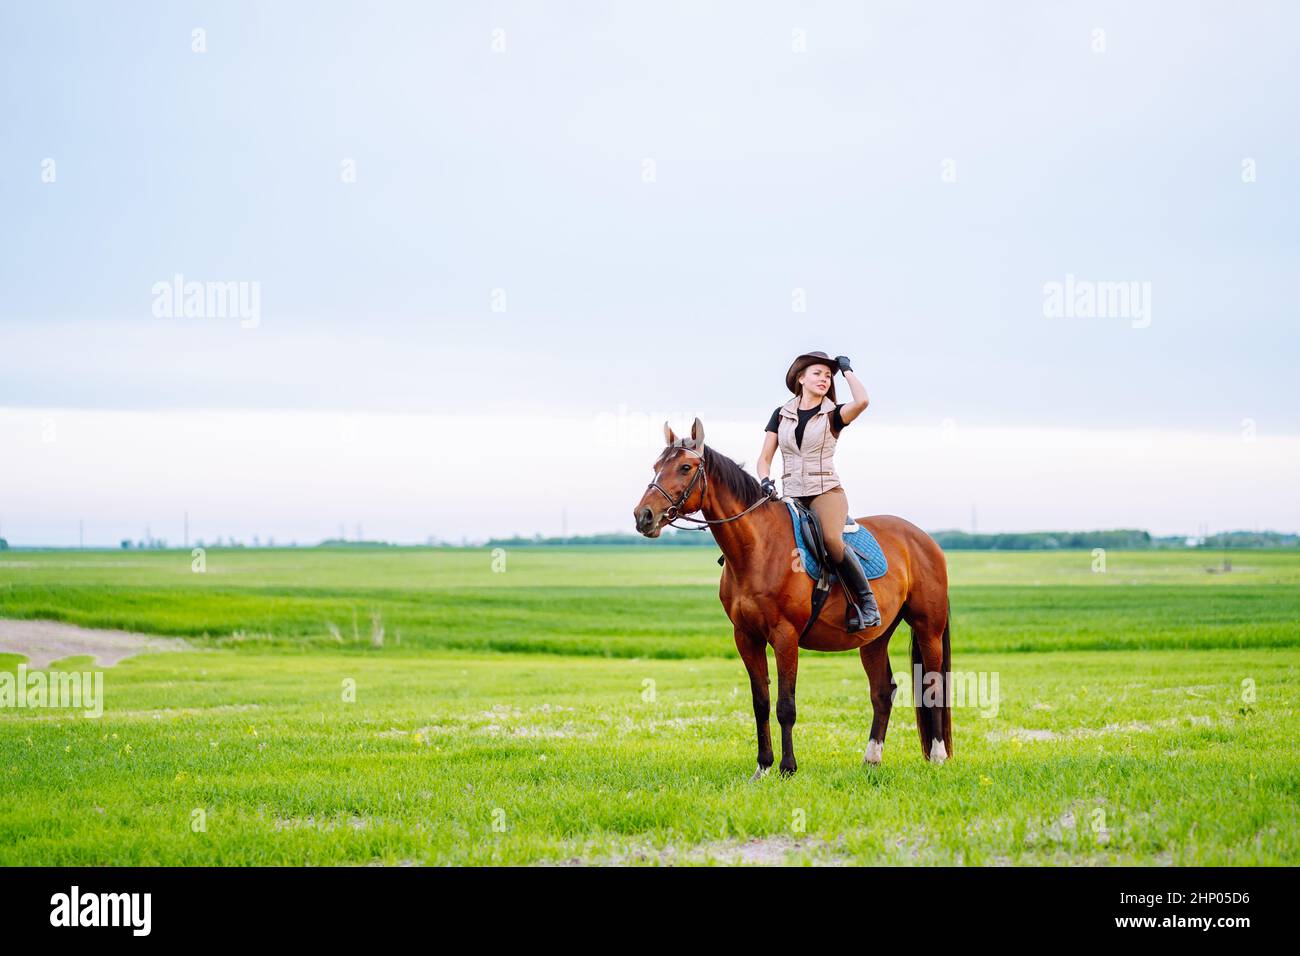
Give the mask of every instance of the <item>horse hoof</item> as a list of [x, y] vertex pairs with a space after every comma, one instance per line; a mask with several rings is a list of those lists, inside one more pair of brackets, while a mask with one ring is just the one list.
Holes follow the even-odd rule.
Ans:
[[883, 754], [883, 742], [874, 740], [869, 740], [864, 757], [864, 764], [877, 766], [882, 762]]
[[937, 765], [943, 764], [948, 758], [948, 756], [945, 745], [942, 739], [935, 739], [932, 744], [928, 760]]
[[753, 774], [749, 779], [750, 783], [758, 782], [766, 776], [770, 769], [770, 767], [766, 767], [758, 766]]

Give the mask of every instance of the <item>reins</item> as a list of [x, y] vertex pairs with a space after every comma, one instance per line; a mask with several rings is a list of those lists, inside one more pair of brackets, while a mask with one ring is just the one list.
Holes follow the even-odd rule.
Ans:
[[[647, 486], [647, 490], [657, 490], [670, 504], [665, 513], [669, 519], [666, 525], [681, 530], [706, 530], [709, 526], [722, 524], [737, 520], [745, 516], [772, 499], [766, 495], [738, 514], [720, 519], [702, 519], [680, 513], [680, 509], [695, 488], [696, 482], [702, 478], [700, 507], [702, 508], [708, 485], [708, 477], [704, 465], [704, 456], [684, 446], [679, 446], [682, 450], [694, 455], [701, 460], [696, 472], [681, 494], [675, 501], [659, 484], [657, 478]], [[678, 519], [696, 523], [698, 527], [682, 527], [675, 524]]]

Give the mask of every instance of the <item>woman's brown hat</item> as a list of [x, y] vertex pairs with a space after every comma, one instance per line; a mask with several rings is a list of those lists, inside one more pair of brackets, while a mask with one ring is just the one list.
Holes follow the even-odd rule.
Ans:
[[799, 355], [792, 363], [786, 375], [785, 381], [789, 390], [796, 395], [800, 394], [800, 388], [797, 380], [799, 375], [809, 366], [815, 364], [822, 364], [827, 366], [831, 369], [833, 374], [839, 370], [838, 362], [820, 350]]

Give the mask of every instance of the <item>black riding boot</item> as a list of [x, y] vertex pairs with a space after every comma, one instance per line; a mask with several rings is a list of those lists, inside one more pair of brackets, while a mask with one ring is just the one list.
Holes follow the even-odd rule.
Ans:
[[846, 631], [853, 632], [878, 626], [882, 622], [874, 595], [857, 555], [851, 547], [845, 544], [844, 557], [836, 566], [841, 578], [854, 596], [861, 613], [860, 617], [851, 605], [846, 616]]

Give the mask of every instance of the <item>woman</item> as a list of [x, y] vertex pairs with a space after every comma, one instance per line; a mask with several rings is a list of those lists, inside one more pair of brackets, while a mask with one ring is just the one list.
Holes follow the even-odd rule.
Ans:
[[[797, 356], [786, 374], [786, 385], [796, 397], [774, 411], [768, 423], [756, 470], [766, 493], [775, 497], [775, 484], [769, 474], [774, 453], [779, 446], [783, 459], [783, 489], [785, 496], [794, 497], [813, 510], [819, 518], [829, 557], [856, 599], [861, 615], [851, 609], [845, 626], [850, 632], [878, 626], [881, 619], [872, 590], [855, 552], [844, 544], [843, 531], [849, 513], [846, 495], [834, 468], [833, 456], [840, 432], [870, 404], [865, 389], [845, 355], [832, 359], [824, 352], [816, 351]], [[841, 370], [852, 391], [853, 401], [836, 405], [833, 375]]]

